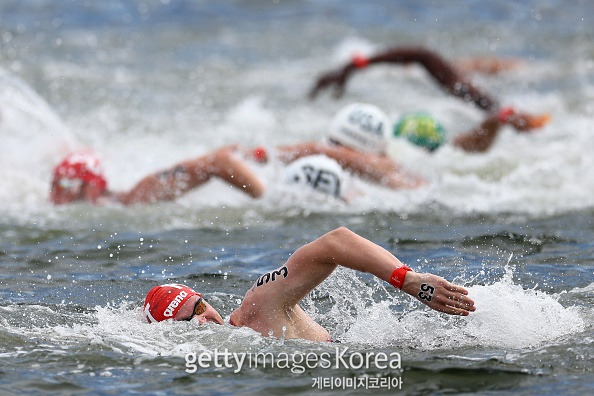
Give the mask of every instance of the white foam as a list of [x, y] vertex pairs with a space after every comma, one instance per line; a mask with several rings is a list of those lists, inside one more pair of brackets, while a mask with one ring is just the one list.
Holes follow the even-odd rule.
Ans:
[[[368, 282], [352, 275], [352, 271], [340, 269], [318, 288], [315, 294], [319, 296], [330, 295], [333, 301], [329, 311], [320, 312], [312, 298], [304, 300], [303, 307], [327, 327], [333, 338], [351, 344], [378, 347], [392, 346], [430, 350], [476, 347], [521, 350], [562, 343], [564, 337], [578, 334], [591, 326], [594, 318], [582, 315], [577, 307], [560, 305], [557, 297], [513, 283], [511, 269], [507, 268], [506, 274], [500, 280], [488, 285], [468, 286], [469, 294], [475, 301], [477, 310], [468, 317], [449, 316], [431, 310], [409, 296], [387, 292], [384, 283], [379, 281]], [[195, 322], [177, 322], [169, 321], [153, 324], [146, 323], [139, 306], [124, 301], [120, 306], [98, 306], [94, 312], [73, 315], [54, 312], [48, 307], [30, 306], [34, 316], [33, 326], [20, 326], [1, 319], [4, 330], [24, 338], [37, 340], [38, 347], [64, 353], [70, 348], [76, 349], [89, 345], [110, 349], [117, 353], [146, 358], [161, 356], [183, 356], [187, 353], [212, 352], [223, 345], [233, 351], [283, 350], [283, 340], [264, 337], [248, 328], [236, 328], [229, 325], [199, 325]], [[8, 306], [0, 308], [10, 316], [23, 310]], [[592, 284], [586, 288], [567, 292], [580, 294], [592, 289]]]
[[[199, 97], [201, 105], [183, 107], [171, 118], [171, 111], [155, 112], [123, 109], [111, 104], [97, 103], [92, 112], [68, 113], [68, 125], [24, 82], [8, 72], [1, 71], [0, 110], [0, 132], [5, 149], [0, 157], [0, 206], [7, 209], [9, 215], [24, 218], [53, 217], [54, 210], [47, 201], [51, 169], [68, 149], [84, 143], [92, 146], [104, 159], [104, 167], [111, 186], [117, 190], [128, 189], [144, 176], [185, 159], [202, 154], [224, 144], [266, 144], [270, 146], [322, 139], [333, 114], [348, 101], [367, 101], [386, 109], [393, 119], [405, 111], [425, 110], [437, 116], [452, 136], [467, 130], [481, 122], [482, 113], [461, 101], [440, 92], [426, 76], [417, 69], [374, 68], [356, 78], [349, 87], [349, 97], [339, 103], [320, 100], [315, 102], [295, 101], [292, 97], [305, 92], [291, 92], [291, 97], [280, 95], [279, 85], [269, 78], [271, 73], [282, 73], [283, 87], [290, 90], [304, 89], [295, 80], [305, 78], [303, 66], [292, 65], [280, 70], [271, 63], [256, 70], [247, 69], [228, 76], [230, 84], [251, 92], [243, 97], [230, 96], [221, 104], [207, 106], [208, 97]], [[594, 207], [594, 185], [593, 158], [590, 152], [592, 115], [572, 111], [562, 95], [542, 95], [510, 89], [503, 101], [516, 105], [523, 110], [552, 113], [552, 122], [541, 130], [530, 134], [519, 134], [505, 127], [490, 151], [484, 154], [467, 154], [447, 144], [432, 155], [409, 147], [392, 152], [405, 167], [420, 173], [430, 184], [413, 191], [394, 191], [359, 180], [353, 183], [359, 192], [347, 207], [339, 206], [330, 210], [355, 213], [381, 211], [413, 214], [426, 211], [427, 205], [436, 205], [455, 213], [519, 213], [537, 216]], [[224, 206], [254, 207], [264, 212], [289, 212], [293, 209], [307, 208], [308, 200], [286, 199], [283, 191], [272, 186], [263, 200], [253, 201], [211, 184], [203, 188], [207, 193], [190, 194], [181, 200], [182, 205], [199, 209]], [[336, 54], [371, 47], [366, 41], [348, 39], [334, 50]], [[279, 173], [277, 162], [263, 167], [251, 164], [269, 185], [275, 182], [268, 176]], [[264, 84], [261, 93], [248, 90], [253, 74]], [[120, 82], [130, 90], [138, 80], [129, 79]], [[519, 77], [512, 73], [499, 78], [512, 80]], [[395, 95], [391, 85], [398, 86], [400, 94]]]
[[342, 337], [347, 341], [357, 343], [367, 343], [369, 339], [375, 345], [393, 344], [424, 349], [435, 349], [478, 346], [487, 347], [520, 349], [536, 347], [555, 342], [565, 336], [579, 333], [586, 329], [584, 319], [576, 307], [563, 307], [555, 297], [540, 291], [525, 289], [520, 285], [512, 283], [512, 270], [508, 268], [504, 277], [490, 285], [477, 285], [468, 287], [469, 296], [475, 300], [476, 311], [467, 317], [450, 316], [421, 308], [420, 303], [416, 305], [408, 304], [403, 314], [389, 310], [389, 302], [373, 304], [363, 312], [358, 312], [357, 320]]

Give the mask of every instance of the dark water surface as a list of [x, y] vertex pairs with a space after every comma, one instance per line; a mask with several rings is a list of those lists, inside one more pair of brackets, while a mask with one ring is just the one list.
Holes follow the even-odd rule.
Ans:
[[[318, 378], [402, 379], [402, 393], [480, 392], [501, 390], [532, 394], [579, 393], [591, 388], [592, 324], [592, 259], [594, 255], [592, 213], [586, 211], [547, 218], [499, 223], [494, 219], [451, 218], [438, 220], [421, 217], [402, 219], [398, 214], [368, 215], [357, 218], [320, 214], [307, 218], [286, 219], [284, 226], [228, 230], [213, 228], [181, 229], [148, 233], [99, 229], [77, 232], [66, 229], [43, 229], [2, 224], [2, 261], [0, 322], [3, 349], [2, 388], [44, 392], [165, 392], [171, 389], [176, 393], [261, 393], [287, 394], [319, 391]], [[467, 285], [477, 302], [478, 314], [468, 318], [450, 318], [419, 308], [416, 303], [364, 276], [345, 270], [338, 272], [304, 304], [341, 344], [322, 345], [300, 341], [265, 339], [248, 330], [180, 323], [149, 326], [143, 322], [139, 310], [147, 290], [156, 283], [184, 282], [203, 292], [220, 312], [227, 317], [258, 275], [280, 264], [298, 247], [336, 224], [343, 224], [381, 244], [416, 269], [433, 272]], [[302, 372], [293, 366], [276, 366], [244, 368], [236, 374], [237, 365], [203, 368], [195, 373], [185, 373], [185, 354], [218, 350], [240, 353], [269, 353], [273, 356], [311, 354], [320, 358], [364, 354], [401, 353], [402, 366], [394, 370], [340, 365], [329, 368], [314, 366]], [[366, 388], [351, 389], [353, 393], [372, 391], [367, 381]], [[385, 383], [379, 390], [388, 391]]]

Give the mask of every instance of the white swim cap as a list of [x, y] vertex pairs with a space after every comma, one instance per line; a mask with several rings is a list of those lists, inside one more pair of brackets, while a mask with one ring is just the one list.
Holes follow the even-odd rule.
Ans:
[[284, 179], [286, 183], [293, 184], [305, 185], [309, 186], [315, 190], [337, 197], [341, 197], [343, 187], [345, 180], [344, 172], [341, 166], [334, 160], [323, 155], [314, 155], [303, 157], [291, 163], [284, 171]]
[[334, 141], [362, 152], [369, 152], [379, 154], [385, 153], [389, 133], [388, 129], [390, 124], [388, 117], [380, 108], [371, 104], [355, 103], [345, 107], [339, 111], [332, 121], [328, 137], [330, 141]]

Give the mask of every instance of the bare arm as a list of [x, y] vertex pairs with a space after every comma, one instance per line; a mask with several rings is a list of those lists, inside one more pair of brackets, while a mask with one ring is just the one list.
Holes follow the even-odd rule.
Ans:
[[498, 108], [497, 102], [488, 95], [477, 88], [458, 71], [455, 66], [433, 51], [420, 47], [403, 47], [388, 50], [365, 59], [365, 66], [357, 66], [355, 62], [351, 62], [338, 69], [321, 76], [316, 82], [309, 95], [313, 100], [321, 90], [334, 86], [334, 96], [339, 97], [343, 94], [346, 83], [354, 71], [373, 64], [386, 63], [407, 64], [416, 63], [423, 66], [440, 86], [450, 93], [485, 110], [493, 110]]
[[549, 114], [533, 115], [525, 113], [515, 113], [509, 116], [505, 122], [502, 122], [499, 115], [491, 112], [479, 126], [468, 132], [457, 136], [454, 142], [455, 146], [469, 152], [485, 152], [492, 146], [501, 128], [504, 124], [508, 124], [515, 128], [518, 132], [529, 132], [541, 127], [548, 123], [550, 119]]
[[[300, 248], [290, 257], [285, 266], [276, 271], [278, 276], [256, 284], [252, 290], [254, 294], [251, 301], [264, 300], [270, 308], [283, 312], [296, 305], [335, 270], [338, 265], [361, 272], [370, 273], [382, 280], [389, 282], [394, 270], [404, 265], [399, 260], [385, 249], [343, 227], [341, 227]], [[473, 301], [467, 296], [468, 292], [462, 287], [453, 284], [438, 276], [426, 273], [425, 274], [408, 271], [401, 289], [435, 310], [456, 315], [466, 315], [475, 310]], [[432, 290], [429, 299], [421, 297], [420, 293], [428, 290], [429, 286]]]
[[486, 152], [492, 145], [501, 127], [501, 125], [496, 114], [492, 114], [485, 119], [481, 124], [474, 129], [466, 133], [457, 136], [453, 145], [467, 152]]
[[363, 178], [383, 185], [393, 189], [406, 188], [414, 188], [419, 186], [424, 183], [423, 179], [406, 171], [399, 165], [389, 158], [385, 156], [358, 152], [342, 146], [331, 146], [321, 143], [305, 143], [296, 145], [278, 147], [277, 152], [281, 161], [288, 163], [305, 156], [317, 154], [323, 154], [335, 160], [344, 168]]
[[484, 57], [471, 57], [469, 58], [463, 58], [455, 61], [456, 67], [461, 71], [465, 73], [472, 73], [472, 72], [495, 75], [504, 71], [518, 69], [526, 66], [526, 64], [523, 60], [515, 58]]
[[234, 154], [234, 147], [224, 147], [204, 156], [182, 162], [164, 171], [147, 176], [128, 192], [119, 194], [118, 199], [124, 204], [145, 203], [172, 200], [205, 183], [213, 177], [217, 177], [255, 198], [260, 197], [264, 191], [264, 184], [250, 168]]

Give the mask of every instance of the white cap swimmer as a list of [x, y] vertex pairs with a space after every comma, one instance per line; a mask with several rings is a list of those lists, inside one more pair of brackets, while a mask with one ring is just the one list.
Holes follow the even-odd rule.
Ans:
[[372, 104], [358, 103], [354, 103], [340, 110], [334, 118], [331, 124], [328, 138], [330, 142], [346, 146], [362, 152], [369, 152], [377, 154], [381, 154], [385, 153], [388, 141], [390, 123], [386, 114], [378, 107]]
[[345, 180], [345, 174], [341, 166], [334, 160], [323, 155], [314, 155], [301, 158], [293, 162], [284, 169], [284, 181], [289, 184], [295, 184], [308, 186], [317, 191], [340, 198], [342, 196]]

